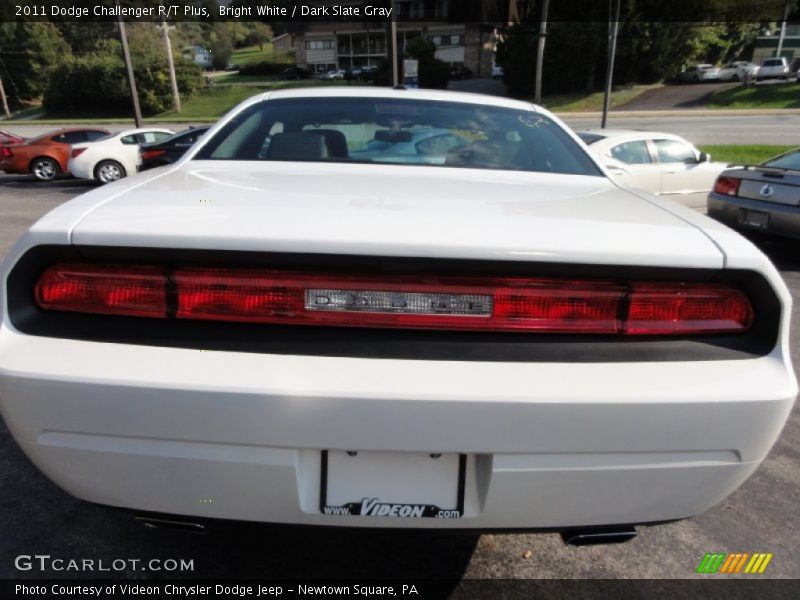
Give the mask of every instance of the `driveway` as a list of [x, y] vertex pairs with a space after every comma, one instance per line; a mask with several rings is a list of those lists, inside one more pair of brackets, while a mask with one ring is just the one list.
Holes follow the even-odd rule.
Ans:
[[701, 108], [705, 106], [712, 95], [716, 92], [736, 87], [739, 83], [702, 83], [698, 84], [688, 84], [666, 85], [662, 87], [648, 90], [616, 110], [661, 110], [695, 108]]

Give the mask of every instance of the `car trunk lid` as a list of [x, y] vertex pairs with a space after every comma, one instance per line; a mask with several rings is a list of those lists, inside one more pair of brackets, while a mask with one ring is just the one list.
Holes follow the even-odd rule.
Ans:
[[193, 161], [151, 180], [145, 185], [130, 184], [124, 191], [95, 205], [74, 227], [71, 239], [74, 244], [253, 251], [482, 259], [518, 261], [721, 268], [723, 253], [698, 228], [661, 207], [623, 190], [604, 177], [413, 166], [312, 163]]

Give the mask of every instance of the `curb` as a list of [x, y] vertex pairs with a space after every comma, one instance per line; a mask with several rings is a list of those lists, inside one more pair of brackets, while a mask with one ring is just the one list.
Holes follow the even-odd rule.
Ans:
[[[618, 118], [657, 117], [666, 117], [670, 118], [681, 117], [725, 117], [748, 116], [787, 116], [800, 115], [800, 109], [685, 109], [681, 110], [643, 110], [633, 111], [613, 110], [608, 113], [609, 119]], [[588, 111], [584, 112], [554, 112], [561, 119], [575, 118], [599, 118], [603, 115], [601, 111]]]

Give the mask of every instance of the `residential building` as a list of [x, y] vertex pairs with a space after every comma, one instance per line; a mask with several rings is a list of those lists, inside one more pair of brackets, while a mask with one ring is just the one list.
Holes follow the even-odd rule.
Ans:
[[[454, 0], [395, 0], [397, 27], [398, 52], [403, 55], [408, 42], [417, 37], [424, 37], [436, 45], [436, 58], [453, 66], [466, 66], [476, 77], [490, 77], [496, 43], [496, 28], [508, 23], [508, 3], [502, 1], [482, 3], [480, 12], [473, 15]], [[353, 22], [332, 20], [305, 23], [302, 32], [297, 34], [295, 43], [297, 64], [315, 72], [322, 72], [334, 69], [347, 69], [367, 65], [377, 65], [386, 59], [389, 42], [387, 27], [381, 22]], [[455, 15], [469, 18], [460, 22], [450, 18]]]
[[[755, 64], [760, 64], [764, 59], [776, 56], [779, 43], [780, 30], [768, 32], [770, 34], [759, 36], [756, 40], [752, 60]], [[787, 58], [790, 62], [796, 58], [800, 58], [800, 24], [787, 24], [786, 31], [780, 55]]]

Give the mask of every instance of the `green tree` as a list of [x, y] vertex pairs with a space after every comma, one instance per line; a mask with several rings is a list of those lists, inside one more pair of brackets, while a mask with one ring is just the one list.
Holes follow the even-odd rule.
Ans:
[[[99, 44], [95, 52], [70, 60], [51, 74], [43, 101], [48, 112], [57, 113], [80, 111], [90, 114], [113, 115], [130, 113], [130, 94], [119, 40], [107, 40]], [[151, 115], [167, 111], [173, 105], [162, 36], [152, 24], [143, 23], [129, 29], [129, 38], [134, 69], [141, 107], [144, 114]], [[198, 88], [201, 80], [200, 69], [189, 61], [176, 58], [175, 67], [179, 90], [183, 98], [190, 97]]]
[[272, 29], [266, 24], [259, 22], [250, 22], [245, 23], [246, 31], [244, 42], [245, 46], [258, 45], [262, 51], [265, 43], [271, 40], [272, 36]]
[[211, 40], [208, 47], [212, 54], [212, 59], [213, 67], [218, 70], [223, 70], [228, 66], [234, 49], [234, 35], [229, 23], [215, 23], [211, 35]]
[[436, 46], [431, 42], [421, 37], [410, 40], [406, 46], [406, 53], [409, 57], [418, 61], [419, 83], [420, 87], [425, 88], [446, 89], [449, 77], [449, 68], [447, 64], [435, 58]]
[[58, 29], [50, 22], [37, 22], [17, 21], [15, 22], [0, 22], [0, 74], [3, 78], [8, 95], [17, 103], [36, 98], [44, 91], [50, 73], [59, 69], [62, 64], [71, 58], [71, 50]]

